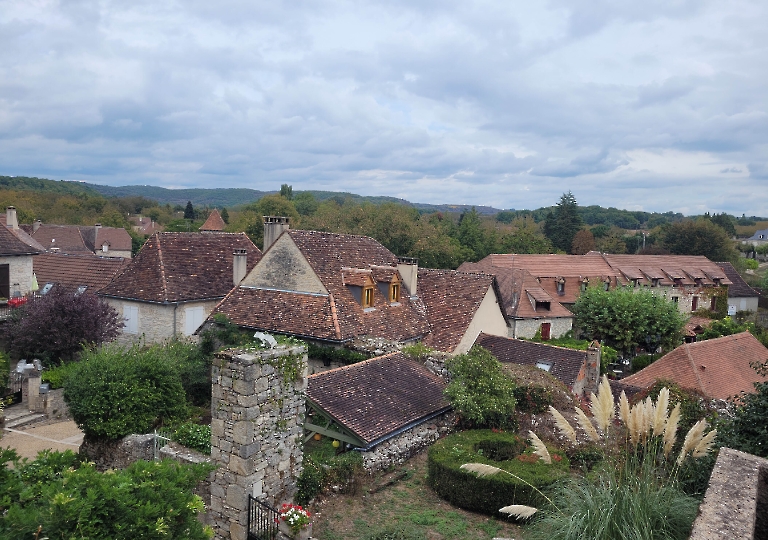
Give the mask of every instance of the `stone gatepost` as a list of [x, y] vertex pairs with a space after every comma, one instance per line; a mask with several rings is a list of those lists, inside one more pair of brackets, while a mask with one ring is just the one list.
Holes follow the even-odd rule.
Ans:
[[212, 420], [211, 455], [213, 463], [218, 466], [211, 483], [211, 520], [217, 539], [246, 540], [248, 495], [264, 499], [272, 505], [291, 500], [295, 492], [297, 479], [302, 469], [302, 441], [307, 379], [307, 362], [306, 349], [300, 346], [284, 347], [264, 350], [226, 351], [216, 354], [212, 369]]

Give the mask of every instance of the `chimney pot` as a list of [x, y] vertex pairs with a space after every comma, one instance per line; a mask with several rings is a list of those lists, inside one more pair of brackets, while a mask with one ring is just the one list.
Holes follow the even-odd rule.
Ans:
[[33, 226], [33, 233], [37, 231], [42, 224], [42, 220], [38, 219], [34, 221]]
[[418, 258], [404, 257], [399, 257], [397, 267], [399, 273], [403, 280], [403, 282], [409, 293], [412, 298], [417, 296]]
[[6, 227], [16, 230], [19, 228], [18, 223], [16, 209], [14, 206], [8, 206], [6, 210]]
[[263, 216], [264, 224], [264, 234], [263, 251], [265, 251], [276, 241], [283, 231], [289, 229], [289, 218], [282, 216]]
[[233, 282], [236, 288], [239, 284], [245, 278], [247, 270], [247, 251], [244, 249], [235, 249], [233, 255]]

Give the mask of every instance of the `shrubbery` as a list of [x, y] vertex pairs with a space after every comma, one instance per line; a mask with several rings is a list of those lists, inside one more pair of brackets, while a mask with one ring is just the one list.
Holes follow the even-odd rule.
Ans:
[[[550, 447], [550, 453], [553, 457], [553, 464], [545, 464], [527, 448], [527, 444], [515, 434], [488, 430], [470, 430], [451, 435], [438, 441], [430, 448], [428, 456], [428, 483], [437, 494], [452, 504], [461, 508], [487, 514], [496, 514], [499, 509], [510, 504], [537, 506], [544, 502], [540, 494], [528, 484], [542, 490], [568, 474], [570, 460], [561, 452]], [[506, 474], [480, 477], [459, 468], [469, 462], [490, 464], [518, 476], [520, 480]], [[514, 457], [510, 457], [521, 450], [525, 451]], [[509, 452], [500, 451], [502, 447], [508, 448]], [[509, 458], [497, 461], [492, 458]]]
[[185, 394], [178, 370], [177, 358], [169, 357], [167, 348], [156, 345], [145, 349], [134, 347], [128, 350], [115, 346], [106, 346], [96, 351], [87, 351], [66, 380], [64, 398], [74, 419], [88, 438], [105, 439], [117, 439], [133, 433], [146, 433], [164, 423], [183, 420], [187, 410]]
[[188, 448], [196, 450], [207, 455], [211, 455], [211, 429], [210, 425], [201, 425], [187, 422], [177, 427], [171, 434], [171, 439], [176, 442]]
[[356, 489], [356, 476], [362, 472], [363, 468], [362, 455], [358, 452], [347, 452], [336, 455], [330, 439], [324, 438], [321, 442], [309, 441], [305, 447], [302, 473], [297, 480], [297, 493], [294, 498], [295, 503], [305, 506], [321, 492], [325, 486], [332, 484], [339, 485], [342, 492]]
[[13, 450], [0, 450], [0, 515], [0, 537], [9, 540], [26, 540], [34, 538], [107, 538], [115, 540], [154, 539], [176, 539], [205, 540], [212, 537], [212, 531], [198, 520], [198, 514], [204, 510], [204, 502], [191, 491], [213, 469], [208, 465], [182, 465], [174, 461], [152, 462], [139, 461], [122, 470], [99, 474], [91, 463], [81, 463], [76, 455], [70, 451], [63, 453], [45, 451], [33, 462], [21, 461]]
[[370, 357], [362, 353], [343, 348], [319, 346], [308, 342], [308, 357], [323, 361], [324, 364], [328, 365], [332, 362], [338, 362], [347, 365], [356, 363], [367, 359]]

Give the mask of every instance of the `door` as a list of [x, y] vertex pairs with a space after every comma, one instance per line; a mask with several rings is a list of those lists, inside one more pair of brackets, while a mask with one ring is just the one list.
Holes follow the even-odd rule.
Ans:
[[541, 338], [543, 341], [550, 340], [551, 336], [551, 323], [542, 323], [541, 326]]
[[0, 297], [8, 299], [10, 296], [10, 281], [9, 264], [2, 264], [0, 267]]

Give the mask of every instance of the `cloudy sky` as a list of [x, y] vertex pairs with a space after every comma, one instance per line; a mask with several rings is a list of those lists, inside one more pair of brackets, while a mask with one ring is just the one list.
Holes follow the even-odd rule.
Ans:
[[302, 0], [182, 1], [0, 0], [0, 175], [24, 175], [116, 185], [147, 184], [169, 187], [247, 187], [270, 191], [287, 182], [296, 190], [319, 189], [401, 197], [416, 202], [477, 204], [520, 209], [552, 205], [569, 189], [580, 203], [650, 211], [717, 212], [768, 216], [768, 3], [763, 0], [578, 0], [524, 1], [408, 0], [366, 1]]

